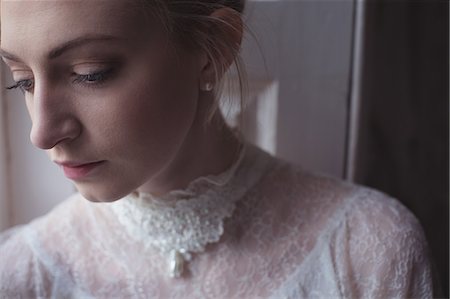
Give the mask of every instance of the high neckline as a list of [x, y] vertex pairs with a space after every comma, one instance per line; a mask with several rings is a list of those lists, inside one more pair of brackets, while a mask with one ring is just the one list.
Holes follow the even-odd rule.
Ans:
[[191, 182], [184, 190], [173, 190], [160, 197], [156, 197], [146, 193], [137, 196], [131, 194], [117, 201], [109, 203], [118, 220], [129, 234], [133, 238], [147, 249], [155, 249], [168, 260], [170, 276], [177, 277], [182, 276], [184, 261], [190, 261], [193, 253], [200, 253], [204, 251], [207, 244], [218, 242], [224, 231], [224, 220], [231, 217], [236, 207], [236, 203], [251, 189], [266, 171], [272, 160], [268, 154], [250, 143], [243, 142], [238, 158], [228, 169], [216, 175], [201, 176]]
[[248, 145], [247, 141], [240, 141], [239, 148], [230, 166], [218, 174], [210, 174], [198, 177], [192, 180], [185, 188], [172, 190], [160, 196], [157, 196], [147, 192], [134, 191], [124, 198], [127, 200], [147, 202], [152, 202], [161, 205], [172, 205], [178, 201], [188, 200], [197, 196], [209, 189], [216, 189], [224, 186], [229, 183], [239, 167], [246, 153]]

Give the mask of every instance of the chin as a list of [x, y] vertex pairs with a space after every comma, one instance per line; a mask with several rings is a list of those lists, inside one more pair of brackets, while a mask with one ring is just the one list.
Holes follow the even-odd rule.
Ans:
[[117, 190], [112, 186], [106, 187], [108, 186], [97, 186], [82, 184], [75, 183], [76, 188], [81, 195], [86, 199], [92, 202], [113, 202], [122, 198], [131, 193], [133, 191], [128, 189], [122, 190]]

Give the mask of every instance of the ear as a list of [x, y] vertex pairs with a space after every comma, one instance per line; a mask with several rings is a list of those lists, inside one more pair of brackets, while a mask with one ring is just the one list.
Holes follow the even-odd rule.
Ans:
[[[210, 91], [208, 84], [209, 83], [213, 85], [216, 84], [216, 73], [219, 81], [231, 65], [238, 54], [241, 46], [243, 34], [243, 22], [241, 16], [241, 14], [230, 8], [226, 7], [215, 10], [209, 17], [213, 19], [214, 26], [209, 33], [213, 42], [213, 46], [217, 48], [209, 50], [210, 55], [202, 52], [201, 89]], [[216, 64], [210, 59], [215, 59]]]

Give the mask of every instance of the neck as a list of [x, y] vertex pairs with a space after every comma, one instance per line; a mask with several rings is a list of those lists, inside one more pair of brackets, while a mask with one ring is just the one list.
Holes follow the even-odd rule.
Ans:
[[172, 190], [181, 190], [186, 188], [190, 182], [199, 177], [214, 174], [218, 174], [230, 167], [237, 157], [239, 148], [241, 142], [226, 124], [220, 112], [216, 111], [215, 115], [208, 125], [203, 125], [204, 113], [201, 117], [197, 117], [192, 126], [182, 145], [175, 156], [165, 168], [142, 186], [136, 190], [140, 192], [150, 193], [155, 196], [161, 196]]

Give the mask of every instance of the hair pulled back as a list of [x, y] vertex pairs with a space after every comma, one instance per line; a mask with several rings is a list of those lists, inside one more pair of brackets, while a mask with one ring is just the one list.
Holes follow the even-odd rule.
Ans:
[[[202, 51], [206, 53], [214, 68], [215, 77], [214, 88], [215, 99], [208, 114], [207, 121], [210, 121], [217, 109], [225, 87], [223, 77], [229, 66], [224, 63], [224, 57], [233, 57], [235, 67], [237, 72], [239, 103], [242, 109], [244, 98], [244, 86], [246, 83], [246, 77], [242, 61], [239, 54], [241, 45], [231, 44], [229, 39], [224, 38], [235, 30], [240, 30], [235, 25], [216, 17], [210, 15], [215, 11], [222, 8], [229, 8], [241, 18], [244, 11], [246, 0], [137, 0], [142, 4], [146, 14], [159, 19], [162, 23], [178, 47], [181, 46], [194, 51]], [[229, 82], [229, 88], [233, 89], [237, 87]], [[229, 94], [233, 94], [230, 90]]]

